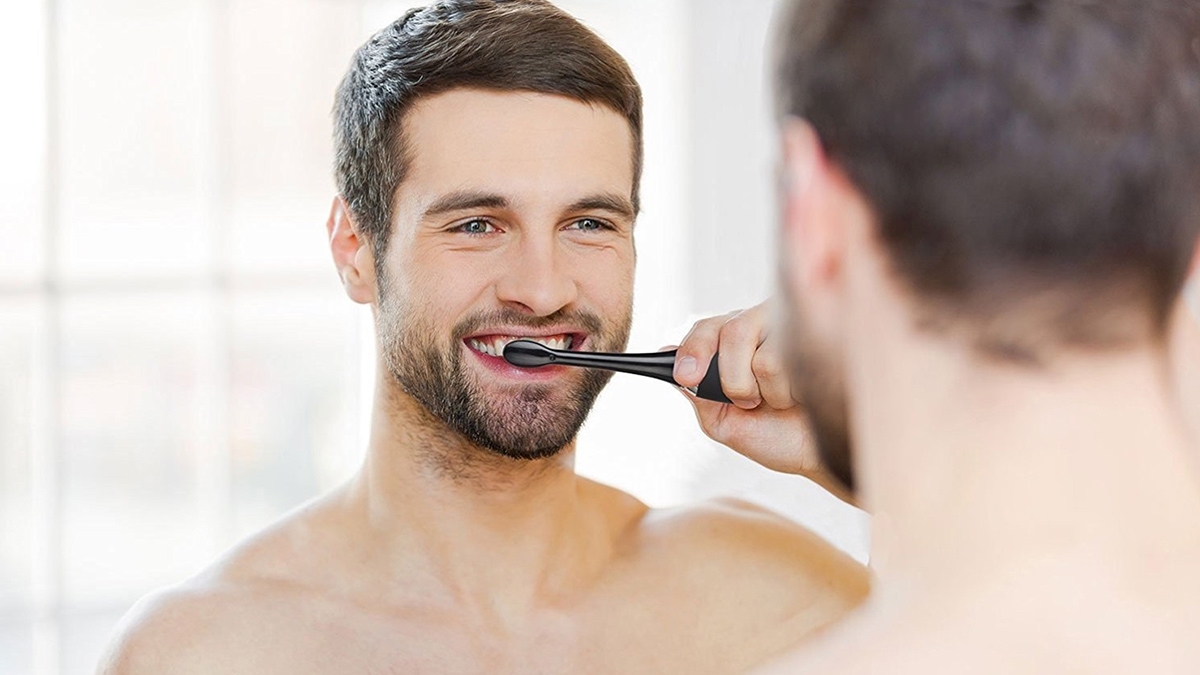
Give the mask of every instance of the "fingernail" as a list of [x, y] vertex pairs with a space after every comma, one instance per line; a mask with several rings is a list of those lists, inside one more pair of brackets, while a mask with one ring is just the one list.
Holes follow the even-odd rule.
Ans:
[[677, 377], [688, 377], [694, 374], [697, 370], [697, 362], [695, 358], [690, 356], [685, 356], [677, 361], [675, 365], [675, 373]]

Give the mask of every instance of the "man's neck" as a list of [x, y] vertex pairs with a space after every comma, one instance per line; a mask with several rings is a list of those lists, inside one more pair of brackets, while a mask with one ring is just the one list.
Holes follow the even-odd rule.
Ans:
[[1066, 356], [1041, 371], [985, 364], [966, 354], [947, 355], [936, 348], [919, 347], [900, 353], [874, 355], [870, 382], [860, 382], [869, 392], [854, 414], [866, 423], [859, 450], [866, 507], [874, 513], [873, 560], [882, 594], [926, 598], [976, 592], [984, 587], [1011, 583], [1042, 564], [1048, 569], [1074, 569], [1079, 580], [1101, 575], [1141, 596], [1167, 602], [1200, 589], [1190, 569], [1200, 562], [1200, 472], [1170, 392], [1163, 355], [1149, 349], [1120, 355]]
[[451, 602], [490, 614], [489, 620], [517, 621], [536, 604], [573, 592], [594, 576], [611, 555], [614, 535], [611, 515], [599, 503], [609, 496], [604, 489], [574, 475], [571, 445], [552, 458], [537, 460], [512, 460], [473, 445], [439, 421], [384, 377], [379, 377], [368, 454], [362, 470], [347, 492], [346, 501], [372, 539], [373, 563], [394, 574], [421, 575], [429, 586], [442, 589]]

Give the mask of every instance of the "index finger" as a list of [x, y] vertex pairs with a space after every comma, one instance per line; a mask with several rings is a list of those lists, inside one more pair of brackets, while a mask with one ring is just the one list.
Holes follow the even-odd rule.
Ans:
[[692, 387], [699, 385], [708, 369], [710, 361], [718, 348], [721, 328], [727, 320], [729, 315], [723, 315], [702, 320], [695, 323], [678, 348], [673, 376], [681, 386]]

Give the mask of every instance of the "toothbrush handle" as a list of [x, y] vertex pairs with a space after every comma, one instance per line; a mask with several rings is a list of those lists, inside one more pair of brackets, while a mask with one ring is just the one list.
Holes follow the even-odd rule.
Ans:
[[[661, 352], [637, 354], [588, 352], [577, 352], [547, 349], [550, 363], [601, 369], [617, 372], [644, 376], [681, 386], [673, 377], [673, 372], [676, 355], [675, 350]], [[699, 386], [687, 389], [699, 398], [724, 403], [731, 403], [730, 399], [722, 392], [718, 362], [718, 355], [714, 354], [707, 371]]]
[[718, 363], [718, 354], [714, 353], [707, 371], [704, 377], [695, 390], [695, 395], [699, 398], [728, 404], [733, 402], [724, 394], [721, 386], [720, 375]]

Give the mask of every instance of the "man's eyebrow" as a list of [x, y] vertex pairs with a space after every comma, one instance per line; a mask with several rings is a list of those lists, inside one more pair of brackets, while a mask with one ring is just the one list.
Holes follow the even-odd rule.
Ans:
[[636, 218], [636, 212], [629, 199], [615, 194], [598, 194], [588, 196], [574, 202], [569, 208], [570, 212], [600, 210], [609, 211], [631, 221]]
[[[501, 195], [493, 193], [469, 191], [460, 191], [447, 194], [435, 200], [424, 212], [423, 218], [461, 211], [484, 208], [500, 209], [511, 207], [508, 199]], [[616, 214], [631, 221], [636, 218], [636, 212], [629, 199], [615, 194], [597, 194], [584, 197], [574, 202], [568, 207], [568, 211], [573, 212], [602, 210]]]
[[492, 193], [465, 191], [459, 191], [442, 196], [433, 202], [424, 212], [423, 217], [427, 218], [433, 216], [460, 211], [482, 208], [507, 208], [511, 205], [506, 198], [500, 195]]

